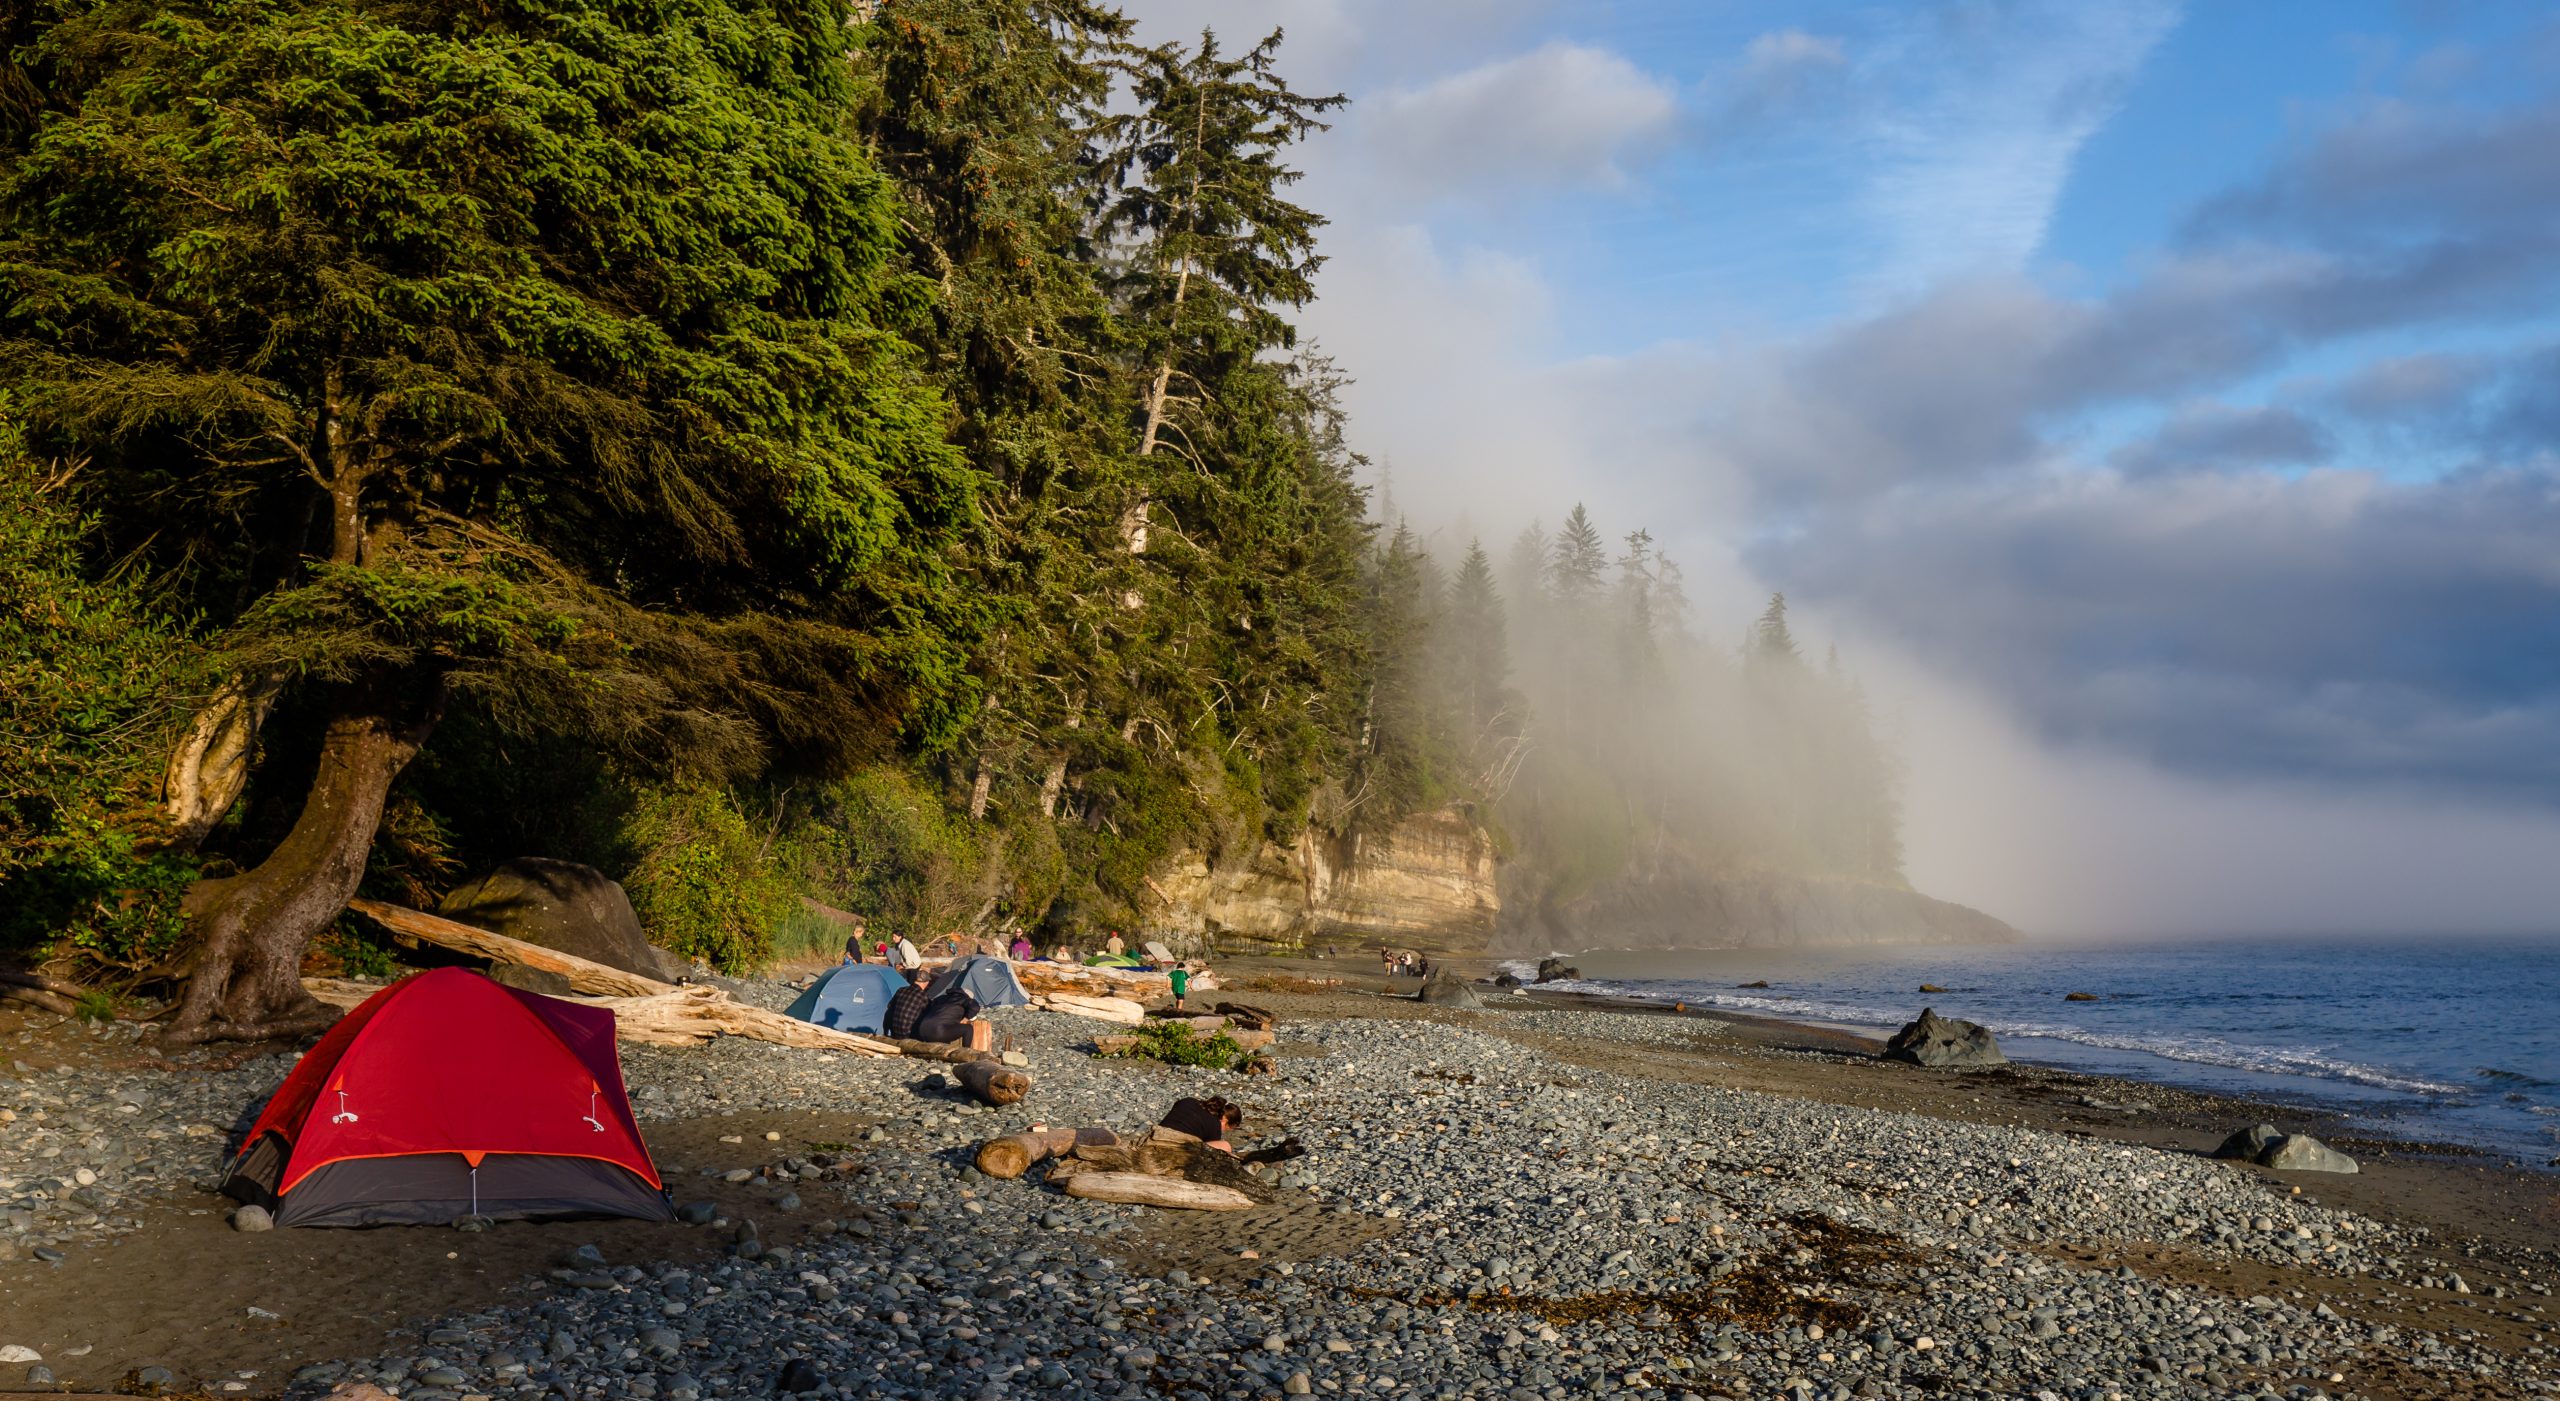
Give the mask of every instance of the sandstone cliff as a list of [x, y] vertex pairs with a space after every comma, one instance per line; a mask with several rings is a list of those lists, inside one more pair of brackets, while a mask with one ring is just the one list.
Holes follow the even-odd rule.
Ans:
[[1492, 839], [1460, 808], [1413, 815], [1386, 833], [1355, 843], [1331, 842], [1307, 831], [1288, 847], [1267, 843], [1247, 862], [1215, 868], [1196, 856], [1181, 861], [1151, 882], [1164, 903], [1149, 913], [1182, 932], [1212, 934], [1226, 944], [1294, 948], [1335, 939], [1348, 943], [1371, 937], [1431, 948], [1481, 948], [1499, 919], [1498, 864]]

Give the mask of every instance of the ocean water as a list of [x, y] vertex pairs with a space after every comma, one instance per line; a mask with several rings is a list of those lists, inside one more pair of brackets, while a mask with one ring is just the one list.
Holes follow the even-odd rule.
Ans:
[[[2446, 938], [2245, 940], [2086, 946], [2037, 944], [1984, 948], [1904, 947], [1846, 950], [1730, 950], [1567, 954], [1585, 979], [1562, 986], [1890, 1033], [1926, 1007], [1992, 1028], [2013, 1060], [2342, 1110], [2361, 1128], [2429, 1141], [2468, 1143], [2542, 1168], [2560, 1157], [2560, 940]], [[2065, 1001], [2072, 991], [2096, 994], [2096, 1002]], [[1510, 965], [1525, 977], [1535, 961]], [[1920, 994], [1924, 981], [1946, 991]]]

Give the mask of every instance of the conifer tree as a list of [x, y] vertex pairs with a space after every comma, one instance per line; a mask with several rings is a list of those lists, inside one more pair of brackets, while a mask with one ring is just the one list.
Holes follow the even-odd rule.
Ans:
[[1606, 549], [1601, 536], [1580, 503], [1575, 505], [1551, 545], [1547, 572], [1548, 590], [1560, 606], [1570, 611], [1580, 611], [1599, 599], [1608, 565]]

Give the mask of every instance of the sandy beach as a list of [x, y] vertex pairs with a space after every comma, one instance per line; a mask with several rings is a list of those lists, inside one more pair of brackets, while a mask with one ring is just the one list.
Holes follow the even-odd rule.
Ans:
[[[1483, 1009], [1436, 1008], [1389, 996], [1373, 968], [1319, 961], [1245, 960], [1221, 965], [1222, 992], [1280, 1014], [1277, 1074], [1251, 1077], [1092, 1057], [1095, 1022], [1016, 1009], [998, 1015], [1038, 1082], [1025, 1104], [994, 1111], [963, 1100], [936, 1067], [726, 1042], [695, 1049], [624, 1048], [635, 1105], [674, 1198], [704, 1223], [556, 1222], [471, 1234], [425, 1229], [235, 1233], [211, 1186], [224, 1136], [291, 1062], [285, 1056], [160, 1059], [126, 1033], [0, 1013], [0, 1345], [37, 1356], [0, 1365], [0, 1389], [307, 1397], [362, 1383], [414, 1401], [476, 1397], [767, 1396], [795, 1358], [823, 1396], [913, 1396], [1920, 1397], [2522, 1397], [2553, 1392], [2560, 1368], [2545, 1313], [2560, 1264], [2560, 1179], [2426, 1147], [2336, 1138], [2361, 1174], [2279, 1174], [2202, 1156], [2247, 1122], [2324, 1133], [2306, 1112], [2027, 1067], [1957, 1074], [1879, 1062], [1862, 1038], [1820, 1028], [1482, 989]], [[1248, 1141], [1297, 1137], [1311, 1153], [1273, 1171], [1279, 1201], [1244, 1213], [1176, 1213], [1071, 1200], [1037, 1181], [993, 1182], [966, 1167], [976, 1142], [1030, 1122], [1143, 1127], [1178, 1096], [1217, 1091], [1246, 1106]]]

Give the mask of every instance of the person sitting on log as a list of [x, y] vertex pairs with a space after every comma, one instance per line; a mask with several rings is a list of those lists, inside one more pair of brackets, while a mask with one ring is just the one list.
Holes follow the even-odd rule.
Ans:
[[950, 991], [935, 997], [927, 1004], [913, 1029], [913, 1039], [926, 1042], [959, 1043], [968, 1039], [968, 1023], [978, 1017], [982, 1009], [978, 1001], [963, 987], [955, 985]]
[[888, 1036], [898, 1039], [913, 1039], [918, 1022], [933, 1000], [930, 990], [932, 982], [931, 976], [919, 972], [911, 983], [893, 994], [883, 1015], [883, 1030]]

